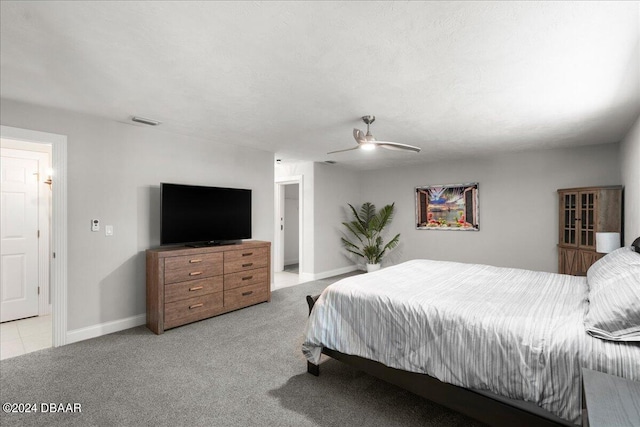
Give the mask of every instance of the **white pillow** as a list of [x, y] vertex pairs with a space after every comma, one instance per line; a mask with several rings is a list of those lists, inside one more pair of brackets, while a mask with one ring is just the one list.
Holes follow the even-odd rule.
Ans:
[[636, 253], [630, 246], [620, 248], [606, 255], [594, 263], [587, 271], [587, 277], [589, 286], [596, 284], [611, 277], [616, 274], [624, 272], [630, 265], [640, 265], [640, 253]]
[[586, 274], [589, 287], [589, 308], [585, 320], [585, 327], [588, 333], [598, 338], [617, 341], [633, 341], [640, 342], [640, 253], [633, 252], [630, 247], [624, 247], [610, 253], [593, 264]]

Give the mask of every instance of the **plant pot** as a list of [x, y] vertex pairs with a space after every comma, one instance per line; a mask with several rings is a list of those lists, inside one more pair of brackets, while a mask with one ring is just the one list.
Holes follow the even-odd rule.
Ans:
[[381, 264], [380, 263], [374, 264], [367, 263], [366, 266], [367, 271], [368, 273], [380, 270], [381, 266]]

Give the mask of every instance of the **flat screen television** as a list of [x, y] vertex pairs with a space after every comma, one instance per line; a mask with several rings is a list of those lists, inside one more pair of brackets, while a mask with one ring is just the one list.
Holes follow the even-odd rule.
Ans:
[[252, 194], [250, 189], [227, 188], [161, 183], [161, 245], [172, 245], [183, 244], [191, 246], [199, 246], [231, 243], [252, 237], [251, 211], [252, 207]]

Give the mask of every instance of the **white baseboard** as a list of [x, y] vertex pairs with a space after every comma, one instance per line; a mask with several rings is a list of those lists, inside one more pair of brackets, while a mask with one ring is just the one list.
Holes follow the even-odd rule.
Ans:
[[146, 314], [142, 314], [136, 316], [108, 322], [69, 331], [67, 331], [66, 338], [66, 344], [77, 342], [128, 329], [146, 324]]
[[341, 268], [322, 272], [318, 273], [300, 273], [301, 282], [304, 281], [304, 282], [318, 280], [342, 274], [348, 273], [354, 271], [359, 270], [359, 266], [355, 265], [345, 267]]

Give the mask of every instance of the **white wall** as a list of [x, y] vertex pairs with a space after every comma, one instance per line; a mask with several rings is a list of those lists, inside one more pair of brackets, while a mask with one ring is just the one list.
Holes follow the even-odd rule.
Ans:
[[289, 184], [284, 186], [285, 191], [284, 234], [284, 265], [295, 264], [299, 262], [299, 184]]
[[637, 238], [640, 237], [640, 119], [639, 117], [621, 144], [620, 153], [620, 158], [622, 182], [625, 187], [624, 192], [624, 217], [625, 221], [624, 244], [628, 246]]
[[[225, 143], [165, 133], [162, 129], [137, 126], [54, 109], [44, 108], [1, 99], [2, 125], [68, 135], [68, 329], [73, 330], [145, 314], [145, 250], [159, 245], [159, 182], [167, 182], [249, 188], [253, 189], [253, 239], [272, 241], [274, 217], [273, 194], [273, 153], [238, 147]], [[99, 218], [103, 225], [114, 225], [114, 237], [105, 237], [104, 232], [91, 232], [89, 225], [92, 218]]]
[[[544, 150], [432, 163], [416, 166], [365, 172], [361, 178], [363, 189], [363, 201], [371, 201], [379, 207], [396, 201], [396, 216], [390, 228], [390, 233], [401, 232], [400, 245], [387, 257], [386, 264], [416, 258], [426, 258], [480, 263], [553, 272], [557, 271], [558, 205], [557, 189], [598, 185], [619, 185], [621, 181], [619, 165], [619, 144], [610, 144], [580, 148]], [[479, 210], [480, 232], [415, 230], [415, 200], [414, 191], [416, 186], [460, 183], [479, 182]]]
[[347, 257], [341, 242], [344, 227], [341, 223], [348, 219], [348, 203], [358, 206], [361, 202], [361, 191], [359, 174], [354, 171], [345, 169], [337, 165], [330, 165], [316, 162], [315, 167], [315, 249], [315, 272], [317, 277], [324, 277], [331, 272], [337, 274], [355, 269], [353, 261]]

